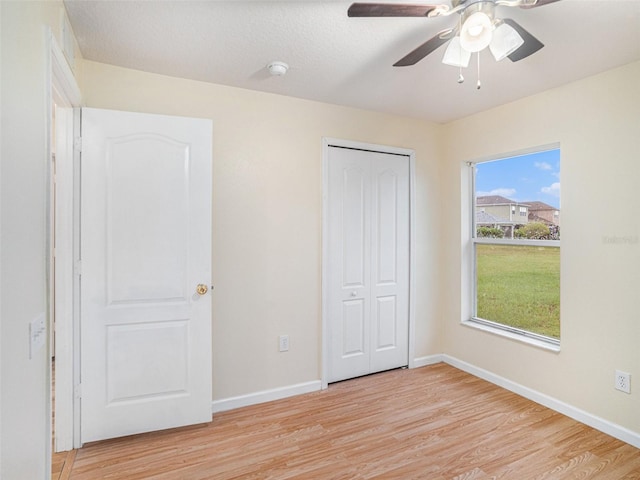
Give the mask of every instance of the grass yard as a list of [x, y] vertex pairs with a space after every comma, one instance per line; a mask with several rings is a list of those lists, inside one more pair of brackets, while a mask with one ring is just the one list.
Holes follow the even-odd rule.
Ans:
[[560, 338], [560, 249], [551, 247], [497, 245], [477, 245], [477, 317], [558, 339]]

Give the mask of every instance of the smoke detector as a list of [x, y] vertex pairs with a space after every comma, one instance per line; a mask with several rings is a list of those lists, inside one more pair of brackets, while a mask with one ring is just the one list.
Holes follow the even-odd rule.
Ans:
[[280, 61], [272, 61], [267, 67], [271, 75], [276, 76], [281, 76], [285, 75], [288, 70], [289, 67], [287, 63]]

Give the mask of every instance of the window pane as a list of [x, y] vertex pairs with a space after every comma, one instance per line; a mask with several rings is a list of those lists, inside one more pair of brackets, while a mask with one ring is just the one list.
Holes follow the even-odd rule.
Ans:
[[474, 240], [476, 273], [475, 284], [475, 307], [474, 318], [489, 321], [494, 328], [505, 328], [558, 340], [560, 336], [560, 206], [560, 149], [553, 149], [483, 162], [475, 164], [473, 200]]
[[560, 151], [555, 149], [530, 154], [477, 163], [475, 167], [475, 212], [476, 236], [481, 238], [532, 239], [560, 240]]
[[476, 288], [477, 300], [476, 317], [488, 320], [557, 339], [560, 339], [560, 248], [551, 247], [476, 244]]

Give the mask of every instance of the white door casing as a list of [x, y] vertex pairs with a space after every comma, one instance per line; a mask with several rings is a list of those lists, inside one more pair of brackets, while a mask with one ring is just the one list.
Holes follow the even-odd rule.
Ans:
[[93, 109], [85, 108], [82, 113], [81, 238], [81, 441], [85, 442], [211, 421], [212, 378], [211, 371], [211, 293], [197, 294], [197, 284], [211, 286], [211, 173], [212, 123], [208, 120]]
[[325, 380], [331, 382], [408, 365], [409, 344], [410, 228], [410, 154], [403, 150], [399, 153], [376, 151], [375, 146], [348, 148], [326, 144], [325, 149], [325, 199], [323, 281], [323, 320], [325, 324]]
[[[77, 284], [73, 269], [78, 219], [74, 214], [78, 200], [74, 188], [78, 187], [75, 178], [77, 153], [73, 147], [75, 131], [80, 125], [76, 121], [76, 113], [81, 103], [81, 93], [64, 54], [51, 30], [47, 27], [46, 34], [50, 52], [48, 82], [50, 86], [47, 103], [56, 104], [55, 128], [51, 129], [50, 148], [55, 145], [56, 159], [55, 180], [50, 178], [50, 187], [53, 195], [50, 199], [51, 207], [49, 212], [50, 246], [55, 246], [54, 251], [50, 251], [50, 268], [54, 275], [49, 283], [48, 301], [54, 310], [49, 327], [51, 338], [55, 338], [55, 369], [55, 403], [50, 402], [55, 409], [54, 451], [64, 451], [80, 446], [77, 415], [80, 409], [76, 408], [73, 385], [80, 372], [76, 368], [75, 336], [78, 330], [76, 323], [78, 311], [75, 307], [77, 300], [76, 290]], [[47, 114], [47, 122], [54, 120]]]
[[73, 181], [74, 177], [73, 154], [74, 109], [55, 106], [56, 162], [54, 197], [54, 232], [55, 258], [53, 298], [55, 333], [50, 336], [55, 339], [55, 351], [51, 351], [56, 363], [55, 379], [54, 452], [73, 449], [73, 398], [65, 394], [73, 391], [73, 326], [74, 290], [75, 282], [73, 268], [74, 262], [73, 255], [74, 211]]

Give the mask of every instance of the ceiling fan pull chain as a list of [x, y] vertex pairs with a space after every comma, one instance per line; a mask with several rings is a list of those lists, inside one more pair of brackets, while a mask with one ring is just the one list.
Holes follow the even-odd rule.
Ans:
[[[464, 81], [464, 77], [462, 74], [462, 64], [463, 50], [461, 46], [459, 49], [459, 76], [457, 82], [461, 85]], [[460, 14], [459, 19], [458, 31], [460, 31], [462, 27], [462, 17]]]
[[477, 87], [478, 91], [481, 87], [480, 74], [480, 52], [478, 52], [477, 55], [477, 76], [478, 78], [477, 83]]

